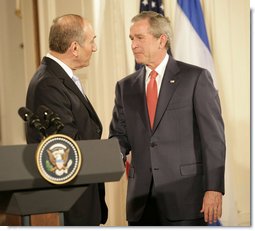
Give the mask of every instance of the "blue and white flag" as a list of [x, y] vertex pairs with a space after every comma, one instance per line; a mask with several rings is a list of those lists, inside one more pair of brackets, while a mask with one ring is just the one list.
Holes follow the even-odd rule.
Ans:
[[[173, 39], [173, 45], [172, 50], [174, 58], [181, 61], [195, 65], [199, 66], [208, 70], [211, 74], [214, 81], [214, 85], [216, 86], [214, 64], [212, 57], [208, 38], [202, 10], [200, 3], [200, 0], [177, 0], [176, 10], [175, 15], [175, 23]], [[218, 219], [217, 222], [212, 224], [214, 226], [219, 226], [222, 224]]]
[[175, 24], [173, 36], [173, 44], [172, 49], [173, 55], [175, 59], [195, 65], [199, 66], [208, 70], [211, 74], [214, 81], [214, 85], [216, 86], [215, 74], [214, 63], [212, 57], [208, 38], [203, 14], [200, 3], [200, 0], [178, 0], [176, 5], [175, 20]]

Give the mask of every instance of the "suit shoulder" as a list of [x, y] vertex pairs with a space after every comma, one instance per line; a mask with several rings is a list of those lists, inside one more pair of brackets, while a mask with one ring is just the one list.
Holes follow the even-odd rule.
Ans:
[[34, 94], [40, 94], [51, 88], [58, 89], [62, 89], [62, 83], [60, 79], [55, 76], [52, 72], [48, 70], [48, 68], [43, 65], [41, 65], [36, 72], [32, 78], [29, 84], [28, 88], [28, 92], [34, 92]]
[[177, 65], [182, 69], [194, 70], [201, 71], [203, 69], [205, 69], [200, 67], [199, 66], [184, 62], [177, 60], [176, 61]]
[[144, 69], [142, 68], [138, 70], [133, 73], [130, 74], [123, 78], [118, 81], [119, 84], [127, 83], [131, 81], [131, 82], [138, 77], [138, 76], [143, 75], [144, 71]]
[[181, 71], [183, 79], [184, 77], [186, 81], [187, 79], [192, 80], [194, 80], [197, 84], [199, 81], [200, 85], [202, 82], [203, 84], [208, 83], [214, 87], [214, 83], [213, 78], [211, 74], [207, 69], [191, 64], [179, 61], [176, 61]]
[[200, 67], [199, 66], [188, 63], [183, 62], [178, 60], [176, 60], [176, 62], [180, 69], [181, 70], [185, 72], [189, 72], [190, 74], [192, 73], [196, 74], [200, 74], [202, 72], [208, 73], [210, 75], [209, 71], [207, 69]]
[[42, 84], [46, 82], [53, 82], [51, 81], [56, 82], [53, 80], [57, 80], [58, 79], [53, 77], [55, 76], [50, 72], [46, 66], [43, 65], [39, 66], [39, 67], [34, 75], [31, 80], [32, 83], [35, 82]]

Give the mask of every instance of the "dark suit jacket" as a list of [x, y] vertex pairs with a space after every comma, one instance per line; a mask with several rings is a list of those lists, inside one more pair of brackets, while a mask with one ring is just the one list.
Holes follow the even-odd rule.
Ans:
[[112, 121], [110, 127], [110, 137], [118, 137], [123, 155], [132, 152], [132, 159], [128, 179], [127, 206], [127, 221], [139, 221], [142, 214], [150, 188], [150, 184], [153, 177], [156, 194], [162, 214], [171, 220], [195, 219], [203, 216], [200, 211], [205, 190], [214, 190], [224, 193], [225, 144], [224, 127], [218, 94], [213, 85], [212, 78], [207, 70], [191, 65], [176, 61], [170, 55], [163, 79], [158, 100], [154, 125], [153, 129], [150, 128], [145, 93], [145, 67], [117, 82], [115, 104]]
[[[59, 132], [77, 140], [96, 139], [100, 139], [102, 132], [102, 125], [97, 115], [89, 101], [87, 101], [76, 85], [59, 64], [50, 58], [44, 57], [40, 66], [31, 81], [28, 89], [26, 103], [26, 107], [35, 112], [40, 105], [45, 105], [60, 116], [61, 120], [65, 127]], [[65, 213], [65, 225], [98, 225], [101, 223], [105, 223], [107, 219], [107, 207], [104, 199], [105, 193], [104, 184], [94, 184], [89, 186], [85, 193], [68, 213]], [[40, 137], [36, 131], [28, 126], [26, 134], [28, 143], [35, 143], [40, 142]]]

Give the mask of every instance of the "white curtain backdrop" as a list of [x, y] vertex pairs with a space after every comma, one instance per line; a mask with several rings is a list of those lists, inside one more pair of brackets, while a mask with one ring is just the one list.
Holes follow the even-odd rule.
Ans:
[[[225, 127], [227, 147], [226, 178], [226, 194], [223, 201], [223, 212], [222, 223], [227, 226], [250, 226], [250, 92], [250, 0], [201, 0], [203, 10], [217, 78], [217, 86], [221, 100], [223, 117], [225, 122]], [[114, 92], [116, 81], [126, 76], [134, 71], [134, 61], [130, 46], [129, 35], [130, 19], [139, 12], [139, 0], [38, 0], [40, 41], [40, 52], [43, 57], [48, 51], [48, 33], [52, 20], [57, 16], [68, 13], [74, 13], [79, 14], [91, 20], [97, 36], [96, 41], [98, 50], [93, 56], [89, 67], [79, 70], [76, 74], [80, 77], [88, 96], [96, 109], [104, 127], [103, 138], [107, 140], [114, 100]], [[15, 50], [13, 57], [8, 60], [6, 58], [10, 47], [6, 36], [10, 34], [8, 27], [11, 23], [6, 20], [1, 20], [2, 30], [6, 32], [1, 34], [0, 39], [1, 48], [0, 69], [0, 145], [25, 143], [22, 122], [16, 115], [18, 107], [25, 105], [25, 96], [27, 85], [36, 67], [32, 65], [34, 57], [30, 55], [24, 55], [25, 76], [20, 79], [18, 74], [10, 76], [8, 74], [12, 66], [16, 66], [19, 61], [15, 55]], [[109, 218], [106, 226], [123, 226], [127, 225], [125, 218], [125, 203], [127, 182], [124, 174], [121, 181], [106, 184], [106, 196], [109, 209]], [[164, 0], [165, 12], [174, 26], [176, 0]], [[20, 0], [23, 14], [29, 9], [27, 5], [32, 4], [32, 0]], [[13, 117], [11, 126], [7, 126], [7, 111]], [[6, 15], [5, 4], [1, 4], [0, 15]], [[29, 46], [33, 43], [28, 43], [24, 48], [24, 54], [28, 54]], [[29, 21], [22, 18], [24, 31]], [[23, 33], [23, 37], [25, 44], [28, 39]], [[7, 2], [11, 0], [1, 0], [1, 3]], [[12, 89], [11, 93], [6, 89]]]

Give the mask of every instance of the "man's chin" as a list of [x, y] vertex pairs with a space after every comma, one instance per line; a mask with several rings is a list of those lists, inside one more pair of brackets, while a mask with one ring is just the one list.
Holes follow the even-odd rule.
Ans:
[[143, 62], [139, 59], [137, 59], [135, 58], [136, 63], [139, 64], [143, 64]]

